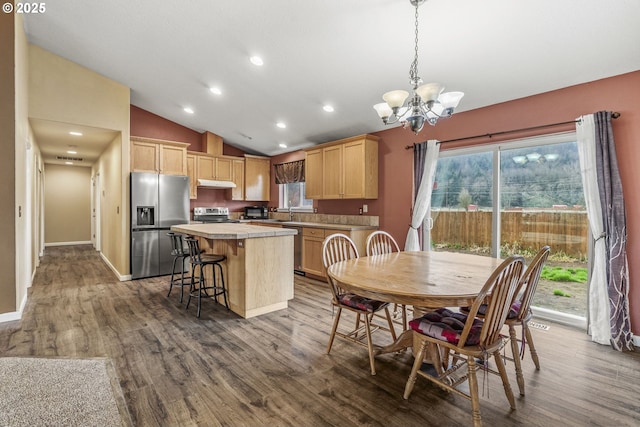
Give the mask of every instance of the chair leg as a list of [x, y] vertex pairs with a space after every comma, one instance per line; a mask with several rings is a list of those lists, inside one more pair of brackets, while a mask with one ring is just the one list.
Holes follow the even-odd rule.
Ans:
[[387, 305], [385, 309], [386, 316], [390, 332], [392, 336], [393, 341], [396, 341], [397, 337], [396, 336], [395, 329], [393, 325], [393, 321]]
[[331, 350], [333, 344], [341, 314], [342, 308], [338, 306], [336, 316], [335, 316], [333, 325], [327, 348], [327, 354], [329, 354]]
[[422, 340], [420, 347], [414, 357], [414, 363], [409, 377], [405, 386], [403, 397], [405, 400], [408, 399], [414, 387], [417, 377], [417, 373], [421, 366], [424, 358], [425, 350], [427, 346], [427, 342]]
[[220, 271], [220, 276], [222, 293], [225, 305], [228, 311], [229, 309], [229, 304], [228, 306], [226, 287], [224, 276], [224, 273], [221, 265], [220, 264], [216, 264], [218, 267]]
[[203, 288], [205, 285], [205, 281], [203, 267], [204, 266], [200, 265], [199, 284], [197, 302], [197, 315], [198, 319], [200, 317], [201, 309], [201, 305]]
[[508, 378], [505, 366], [499, 350], [496, 350], [493, 354], [497, 368], [503, 383], [503, 387], [507, 398], [510, 404], [511, 409], [515, 410], [516, 408], [515, 400], [513, 394]]
[[536, 367], [536, 370], [540, 370], [540, 366], [538, 357], [537, 352], [535, 348], [530, 329], [528, 327], [527, 323], [524, 323], [523, 327], [524, 331], [524, 335], [526, 339], [527, 343], [529, 347], [531, 356], [534, 363]]
[[191, 267], [192, 272], [190, 280], [189, 296], [188, 299], [185, 310], [186, 309], [188, 309], [190, 304], [191, 299], [195, 286], [194, 278], [195, 276], [196, 270], [196, 266], [192, 264]]
[[180, 301], [182, 304], [183, 300], [184, 286], [185, 286], [184, 282], [185, 276], [184, 278], [184, 274], [185, 266], [184, 265], [185, 261], [185, 257], [181, 258], [181, 292]]
[[473, 423], [474, 427], [481, 427], [482, 423], [481, 419], [477, 375], [477, 365], [474, 357], [467, 357], [468, 373], [468, 378], [469, 392], [471, 400], [472, 410], [472, 415]]
[[509, 330], [511, 349], [516, 372], [517, 383], [519, 389], [520, 395], [525, 396], [525, 388], [521, 362], [517, 337], [515, 328], [513, 325], [509, 325]]
[[[371, 326], [371, 318], [367, 315], [365, 315], [365, 328], [367, 340], [367, 345], [369, 356], [370, 363], [371, 375], [376, 375], [375, 368], [375, 358], [372, 339], [370, 324]], [[389, 313], [387, 308], [387, 316], [391, 325], [391, 322]]]
[[[175, 255], [173, 260], [172, 267], [172, 271], [170, 281], [170, 285], [167, 297], [169, 297], [174, 283], [174, 276], [175, 272], [176, 260], [179, 258], [176, 256]], [[181, 301], [182, 303], [182, 298]]]

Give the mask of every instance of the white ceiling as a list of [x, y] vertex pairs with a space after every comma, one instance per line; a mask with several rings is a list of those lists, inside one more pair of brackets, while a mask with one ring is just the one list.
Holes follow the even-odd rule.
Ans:
[[[47, 3], [44, 14], [24, 15], [28, 41], [130, 87], [132, 104], [202, 133], [206, 129], [223, 137], [224, 142], [249, 152], [273, 155], [336, 139], [384, 129], [372, 107], [386, 90], [409, 89], [408, 74], [414, 48], [414, 10], [408, 0], [173, 0], [66, 0]], [[458, 111], [468, 110], [640, 69], [640, 0], [548, 0], [526, 1], [502, 0], [429, 0], [420, 7], [419, 74], [425, 82], [435, 81], [444, 84], [448, 90], [465, 91]], [[262, 55], [265, 65], [258, 68], [249, 62], [250, 55]], [[36, 125], [33, 130], [40, 141], [46, 126]], [[209, 92], [209, 86], [218, 86], [224, 93], [219, 97]], [[326, 102], [334, 106], [335, 113], [326, 113], [321, 108]], [[196, 110], [192, 116], [182, 111], [186, 105]], [[286, 122], [287, 129], [276, 128], [276, 121]], [[288, 149], [278, 148], [279, 143], [287, 143]]]

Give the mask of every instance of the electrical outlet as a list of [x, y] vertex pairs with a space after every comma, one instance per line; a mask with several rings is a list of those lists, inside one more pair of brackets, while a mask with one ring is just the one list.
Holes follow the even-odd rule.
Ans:
[[364, 204], [362, 210], [365, 213], [369, 212], [368, 211], [368, 205], [366, 204]]
[[359, 208], [359, 214], [362, 215], [363, 213], [363, 208]]

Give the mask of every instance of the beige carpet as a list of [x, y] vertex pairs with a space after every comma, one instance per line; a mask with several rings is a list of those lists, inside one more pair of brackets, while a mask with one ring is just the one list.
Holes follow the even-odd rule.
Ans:
[[110, 361], [104, 358], [79, 359], [63, 358], [54, 358], [0, 357], [0, 426], [14, 427], [25, 426], [129, 426], [131, 422], [125, 405], [123, 396]]

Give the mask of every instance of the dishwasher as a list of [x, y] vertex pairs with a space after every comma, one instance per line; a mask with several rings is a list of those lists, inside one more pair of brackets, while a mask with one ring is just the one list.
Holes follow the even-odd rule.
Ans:
[[298, 233], [294, 236], [294, 274], [305, 275], [305, 274], [302, 270], [302, 226], [283, 225], [283, 228], [295, 229]]

